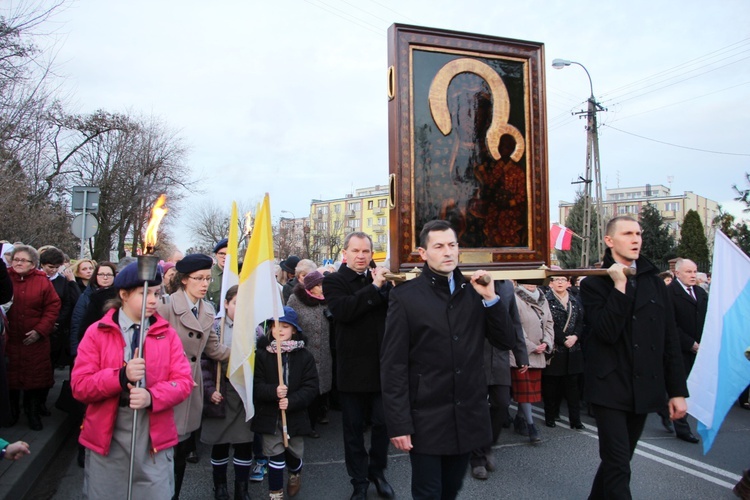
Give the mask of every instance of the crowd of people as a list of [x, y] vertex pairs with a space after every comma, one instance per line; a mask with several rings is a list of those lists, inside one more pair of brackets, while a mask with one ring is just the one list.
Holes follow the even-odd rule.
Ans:
[[[687, 442], [698, 443], [685, 417], [686, 379], [699, 348], [708, 299], [692, 260], [678, 259], [673, 273], [658, 275], [655, 266], [639, 255], [641, 230], [633, 219], [621, 216], [608, 224], [604, 266], [609, 274], [576, 281], [562, 271], [546, 287], [493, 279], [484, 270], [467, 277], [458, 269], [458, 236], [447, 221], [430, 221], [419, 237], [419, 253], [425, 263], [420, 277], [397, 286], [387, 278], [388, 268], [374, 264], [371, 237], [359, 231], [347, 234], [340, 264], [323, 267], [291, 255], [277, 265], [278, 292], [285, 305], [278, 322], [269, 319], [251, 333], [234, 330], [238, 286], [221, 291], [228, 240], [218, 241], [211, 255], [175, 253], [164, 260], [146, 289], [133, 258], [116, 263], [69, 259], [53, 245], [36, 249], [20, 243], [2, 245], [4, 265], [0, 265], [0, 302], [4, 303], [7, 366], [0, 365], [0, 398], [10, 403], [0, 417], [2, 426], [17, 425], [23, 409], [30, 430], [42, 430], [55, 368], [71, 367], [70, 392], [80, 406], [79, 466], [84, 467], [86, 496], [97, 499], [130, 480], [125, 472], [131, 459], [135, 464], [131, 486], [136, 497], [179, 498], [187, 462], [197, 461], [197, 441], [210, 445], [215, 499], [229, 499], [228, 466], [233, 449], [234, 499], [249, 499], [248, 481], [268, 481], [269, 498], [280, 499], [286, 495], [293, 497], [301, 490], [305, 438], [320, 438], [319, 426], [329, 423], [329, 410], [341, 410], [345, 466], [352, 483], [352, 499], [365, 499], [371, 483], [381, 499], [397, 496], [386, 477], [389, 443], [411, 457], [413, 498], [456, 498], [467, 471], [477, 480], [485, 480], [497, 467], [492, 447], [509, 426], [538, 446], [543, 437], [532, 416], [532, 404], [543, 403], [545, 427], [557, 427], [565, 400], [570, 429], [583, 430], [582, 410], [598, 419], [601, 463], [589, 498], [629, 497], [631, 455], [649, 412], [659, 412], [666, 429]], [[226, 375], [233, 335], [253, 335], [256, 341], [252, 420], [247, 418], [241, 396]], [[29, 452], [27, 444], [0, 442], [6, 458], [18, 458]], [[640, 374], [650, 374], [642, 387], [632, 374], [636, 364]], [[648, 316], [653, 323], [642, 328], [635, 320]], [[137, 452], [131, 457], [131, 440], [134, 427]], [[750, 410], [746, 393], [737, 404]], [[509, 414], [511, 401], [518, 403], [515, 418]]]

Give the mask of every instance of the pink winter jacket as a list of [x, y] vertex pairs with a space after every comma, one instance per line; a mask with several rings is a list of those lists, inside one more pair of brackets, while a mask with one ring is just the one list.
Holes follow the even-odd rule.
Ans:
[[[118, 309], [112, 309], [102, 319], [89, 327], [80, 345], [71, 378], [72, 393], [76, 399], [88, 405], [79, 439], [82, 445], [102, 455], [108, 455], [122, 389], [119, 376], [120, 370], [125, 364], [123, 360], [124, 341], [117, 319]], [[193, 387], [190, 366], [185, 356], [181, 342], [174, 329], [161, 317], [155, 314], [145, 337], [143, 350], [146, 368], [146, 388], [151, 394], [152, 406], [149, 410], [150, 424], [149, 432], [154, 453], [171, 447], [179, 443], [172, 408], [187, 398]]]

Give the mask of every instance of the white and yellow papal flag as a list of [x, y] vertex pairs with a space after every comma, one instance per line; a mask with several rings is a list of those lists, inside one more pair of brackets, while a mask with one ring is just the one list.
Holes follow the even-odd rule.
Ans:
[[229, 362], [229, 379], [243, 401], [246, 413], [246, 422], [254, 416], [253, 393], [253, 377], [255, 362], [256, 326], [270, 318], [277, 320], [283, 307], [274, 272], [274, 260], [270, 205], [269, 196], [267, 192], [262, 204], [256, 215], [255, 223], [246, 252], [243, 266], [239, 278], [239, 284], [233, 331], [232, 346]]

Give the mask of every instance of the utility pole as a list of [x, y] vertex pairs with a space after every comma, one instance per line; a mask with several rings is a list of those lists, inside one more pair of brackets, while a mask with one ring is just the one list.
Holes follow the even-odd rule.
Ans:
[[[584, 238], [591, 238], [592, 203], [591, 205], [592, 183], [595, 190], [597, 233], [596, 238], [596, 247], [597, 253], [595, 261], [600, 261], [605, 251], [602, 200], [602, 188], [599, 149], [597, 112], [606, 110], [594, 99], [593, 92], [588, 100], [587, 119], [587, 145], [585, 178], [591, 181], [593, 175], [593, 182], [586, 182], [586, 192], [584, 222]], [[591, 263], [588, 240], [585, 240], [582, 255], [581, 267], [588, 267]]]
[[591, 226], [592, 212], [592, 183], [595, 190], [596, 198], [596, 212], [597, 230], [596, 239], [597, 261], [603, 256], [605, 247], [602, 202], [602, 190], [598, 135], [598, 124], [596, 115], [598, 111], [607, 111], [595, 100], [592, 81], [588, 70], [578, 62], [560, 59], [555, 59], [552, 64], [553, 68], [558, 69], [574, 64], [583, 68], [589, 79], [591, 93], [588, 102], [587, 110], [575, 114], [586, 115], [587, 144], [585, 177], [577, 183], [585, 183], [584, 198], [584, 212], [583, 235], [581, 258], [581, 267], [586, 269], [591, 263], [589, 246], [592, 236]]

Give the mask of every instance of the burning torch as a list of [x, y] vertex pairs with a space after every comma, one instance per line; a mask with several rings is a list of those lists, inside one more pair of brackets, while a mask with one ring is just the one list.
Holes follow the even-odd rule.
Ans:
[[[146, 307], [149, 287], [148, 282], [154, 280], [157, 275], [159, 258], [153, 254], [157, 241], [157, 235], [159, 224], [167, 212], [164, 206], [166, 198], [162, 193], [152, 209], [152, 215], [147, 227], [144, 243], [144, 249], [143, 254], [137, 256], [138, 275], [139, 280], [143, 280], [143, 294], [141, 316], [140, 320], [141, 330], [138, 346], [138, 354], [143, 357], [143, 348], [146, 330]], [[131, 440], [128, 489], [127, 499], [132, 500], [135, 449], [136, 445], [137, 415], [138, 410], [134, 408]], [[143, 381], [138, 380], [135, 387], [142, 387]]]

